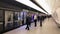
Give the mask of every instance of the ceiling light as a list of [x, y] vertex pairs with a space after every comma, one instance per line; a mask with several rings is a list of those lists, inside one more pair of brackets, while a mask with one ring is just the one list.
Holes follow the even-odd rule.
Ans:
[[23, 4], [35, 9], [42, 12], [48, 14], [45, 12], [40, 8], [32, 2], [29, 0], [15, 0]]
[[50, 14], [51, 14], [51, 7], [47, 4], [46, 0], [35, 0], [35, 2], [36, 2], [41, 6]]

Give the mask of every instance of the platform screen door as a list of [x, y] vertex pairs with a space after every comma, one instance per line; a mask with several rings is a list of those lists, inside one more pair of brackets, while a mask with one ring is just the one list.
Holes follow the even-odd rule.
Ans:
[[3, 10], [0, 10], [0, 34], [3, 30], [3, 20], [4, 22], [3, 16], [4, 18], [3, 14]]

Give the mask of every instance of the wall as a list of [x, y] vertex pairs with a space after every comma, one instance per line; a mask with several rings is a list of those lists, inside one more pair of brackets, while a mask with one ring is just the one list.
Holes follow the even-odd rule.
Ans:
[[55, 4], [52, 11], [52, 16], [57, 23], [60, 24], [60, 0], [56, 0]]
[[[59, 24], [60, 24], [60, 0], [42, 0], [44, 1], [48, 4], [51, 9], [51, 14], [54, 20]], [[47, 12], [48, 12], [48, 11], [47, 10]]]

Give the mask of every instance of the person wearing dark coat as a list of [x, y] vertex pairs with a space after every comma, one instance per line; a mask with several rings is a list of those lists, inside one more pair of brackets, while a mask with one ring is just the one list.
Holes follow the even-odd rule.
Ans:
[[37, 19], [38, 17], [38, 23], [40, 20], [40, 16], [38, 14]]
[[43, 16], [40, 16], [40, 27], [42, 27]]
[[26, 29], [29, 30], [31, 28], [29, 28], [31, 25], [31, 16], [27, 16], [26, 19], [26, 25], [27, 25]]

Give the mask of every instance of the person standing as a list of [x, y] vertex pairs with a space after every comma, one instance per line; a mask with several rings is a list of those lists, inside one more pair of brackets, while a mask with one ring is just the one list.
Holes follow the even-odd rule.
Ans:
[[40, 27], [42, 27], [43, 16], [41, 14], [40, 17]]
[[37, 26], [37, 22], [36, 24], [37, 20], [37, 15], [34, 15], [34, 19], [35, 27]]
[[31, 25], [31, 15], [29, 13], [26, 18], [26, 25], [27, 23], [26, 29], [29, 30], [31, 28], [29, 28]]
[[40, 16], [38, 14], [37, 19], [38, 17], [38, 22], [40, 22]]

